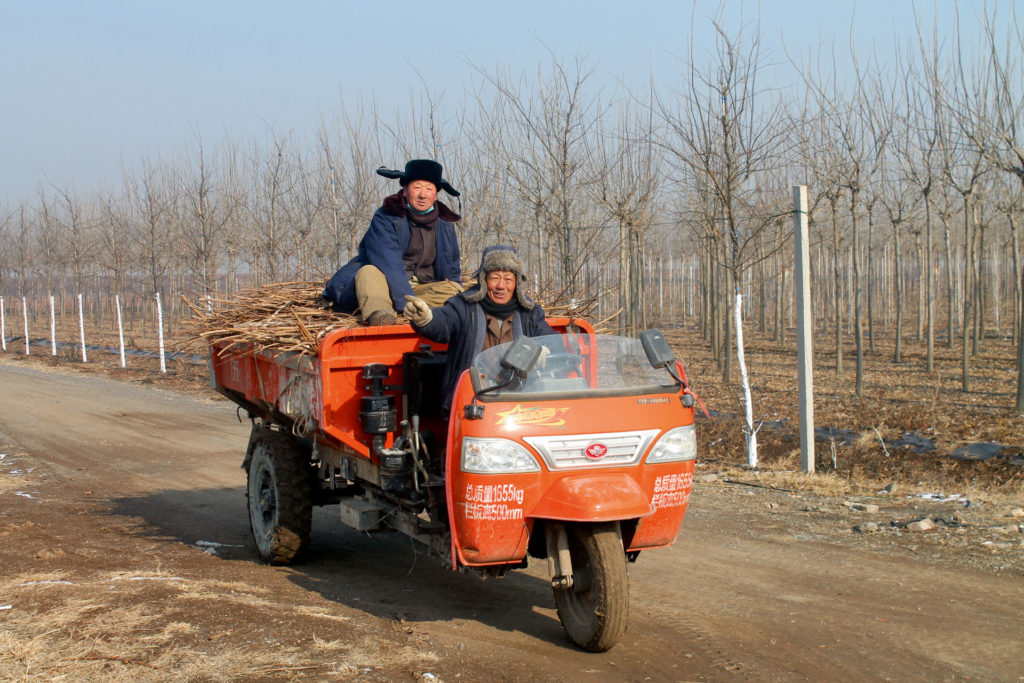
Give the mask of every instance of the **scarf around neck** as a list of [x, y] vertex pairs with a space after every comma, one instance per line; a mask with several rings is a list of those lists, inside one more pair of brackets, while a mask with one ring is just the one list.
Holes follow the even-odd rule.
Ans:
[[505, 320], [520, 306], [517, 297], [513, 294], [512, 298], [505, 304], [498, 304], [491, 300], [489, 296], [485, 295], [480, 304], [486, 314], [497, 318], [501, 320]]

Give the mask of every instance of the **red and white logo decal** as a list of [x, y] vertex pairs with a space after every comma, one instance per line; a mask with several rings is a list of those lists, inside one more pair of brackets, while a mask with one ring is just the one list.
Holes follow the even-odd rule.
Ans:
[[603, 444], [599, 442], [596, 442], [589, 445], [585, 448], [584, 453], [589, 459], [598, 459], [606, 455], [609, 449]]

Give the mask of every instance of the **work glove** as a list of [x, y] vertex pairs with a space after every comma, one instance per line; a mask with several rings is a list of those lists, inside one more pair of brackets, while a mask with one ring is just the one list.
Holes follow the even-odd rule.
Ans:
[[405, 295], [406, 304], [403, 310], [403, 315], [411, 321], [416, 327], [425, 327], [432, 319], [432, 313], [430, 307], [421, 299], [411, 295]]

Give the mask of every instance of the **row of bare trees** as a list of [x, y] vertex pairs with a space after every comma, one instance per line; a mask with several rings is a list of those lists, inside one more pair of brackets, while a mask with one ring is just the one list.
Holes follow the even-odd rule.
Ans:
[[204, 294], [275, 281], [324, 278], [349, 257], [382, 196], [396, 189], [374, 173], [378, 165], [400, 167], [408, 158], [436, 157], [461, 191], [463, 266], [469, 272], [487, 242], [512, 242], [521, 249], [533, 279], [554, 294], [600, 296], [600, 314], [615, 317], [622, 329], [693, 322], [710, 340], [725, 378], [730, 378], [737, 311], [781, 340], [792, 321], [790, 186], [805, 183], [810, 189], [816, 325], [831, 334], [836, 373], [844, 372], [844, 347], [853, 339], [857, 395], [863, 391], [863, 362], [880, 334], [895, 335], [894, 361], [901, 361], [903, 338], [910, 333], [926, 342], [925, 372], [933, 372], [935, 343], [962, 347], [962, 388], [970, 391], [970, 361], [992, 333], [1011, 335], [1021, 349], [1021, 217], [1024, 180], [1022, 36], [1019, 21], [998, 21], [993, 12], [983, 17], [979, 36], [944, 36], [922, 29], [912, 43], [895, 45], [889, 58], [852, 53], [789, 57], [784, 66], [799, 84], [780, 88], [778, 61], [765, 54], [756, 22], [730, 32], [720, 21], [706, 43], [692, 37], [670, 86], [606, 86], [587, 57], [565, 59], [554, 54], [531, 75], [471, 65], [471, 83], [453, 107], [427, 88], [396, 113], [384, 113], [376, 101], [344, 97], [337, 112], [308, 133], [268, 130], [263, 141], [205, 140], [197, 133], [181, 154], [124, 168], [120, 185], [86, 190], [40, 182], [36, 195], [0, 208], [0, 295], [40, 297], [53, 293], [115, 291], [132, 301], [148, 301], [155, 292]]

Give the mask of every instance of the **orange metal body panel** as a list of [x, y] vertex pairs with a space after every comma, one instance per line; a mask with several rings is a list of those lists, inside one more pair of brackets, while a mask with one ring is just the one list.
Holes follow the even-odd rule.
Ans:
[[[384, 382], [386, 394], [394, 395], [399, 421], [406, 418], [401, 401], [401, 387], [403, 380], [403, 354], [428, 349], [435, 351], [447, 349], [445, 345], [432, 342], [421, 336], [408, 325], [392, 325], [379, 327], [364, 327], [335, 330], [322, 341], [320, 352], [323, 392], [323, 412], [321, 422], [321, 431], [348, 447], [350, 451], [370, 459], [372, 448], [372, 438], [362, 432], [360, 417], [360, 398], [365, 395], [368, 381], [361, 378], [364, 366], [371, 363], [381, 363], [388, 366], [390, 373]], [[389, 435], [388, 447], [392, 441]]]
[[599, 522], [645, 517], [654, 512], [639, 483], [630, 473], [607, 470], [595, 472], [579, 472], [565, 475], [555, 481], [543, 494], [531, 511], [531, 517], [576, 522], [592, 521]]
[[[677, 394], [569, 399], [545, 399], [535, 402], [485, 402], [483, 419], [467, 420], [460, 408], [472, 400], [473, 391], [468, 373], [464, 373], [457, 388], [449, 433], [447, 470], [449, 519], [452, 532], [453, 562], [472, 566], [517, 563], [524, 558], [535, 520], [588, 521], [639, 520], [626, 549], [632, 551], [671, 545], [682, 523], [691, 491], [694, 461], [646, 465], [646, 450], [634, 465], [552, 470], [523, 437], [596, 434], [658, 429], [660, 433], [693, 422], [693, 409], [683, 407]], [[532, 452], [543, 471], [518, 474], [474, 474], [462, 472], [458, 461], [464, 436], [497, 437], [514, 440]], [[656, 438], [645, 446], [649, 451]]]
[[[525, 556], [535, 520], [586, 521], [638, 520], [626, 550], [634, 551], [672, 544], [684, 517], [691, 490], [694, 465], [692, 461], [647, 465], [645, 451], [634, 465], [552, 470], [523, 438], [648, 430], [665, 430], [693, 422], [693, 409], [681, 406], [678, 392], [661, 395], [574, 398], [516, 402], [484, 401], [485, 413], [481, 420], [467, 420], [461, 408], [472, 400], [473, 390], [468, 373], [464, 373], [457, 387], [450, 424], [426, 424], [422, 427], [447, 435], [447, 497], [454, 563], [475, 566], [519, 563]], [[213, 344], [210, 363], [212, 385], [258, 415], [269, 419], [309, 417], [318, 420], [317, 438], [331, 442], [350, 454], [372, 459], [372, 439], [362, 432], [359, 413], [368, 383], [361, 374], [368, 363], [383, 363], [391, 371], [384, 383], [385, 393], [395, 394], [399, 420], [405, 419], [401, 397], [403, 354], [428, 349], [439, 352], [447, 348], [421, 337], [408, 325], [338, 329], [324, 338], [318, 357], [252, 351], [244, 347], [221, 354], [222, 345]], [[459, 464], [463, 436], [512, 438], [534, 454], [543, 471], [500, 475], [463, 473]], [[584, 358], [583, 374], [590, 380], [598, 370], [592, 327], [583, 321], [549, 317], [551, 327], [564, 333], [571, 323], [577, 330], [574, 336]]]
[[299, 377], [314, 386], [308, 393], [314, 401], [314, 414], [319, 415], [320, 393], [315, 385], [319, 375], [319, 361], [315, 358], [293, 354], [272, 354], [268, 352], [255, 353], [249, 347], [235, 348], [224, 351], [224, 344], [212, 344], [210, 357], [211, 385], [216, 389], [243, 403], [245, 407], [259, 415], [269, 417], [275, 412], [282, 412], [282, 402], [289, 400]]

